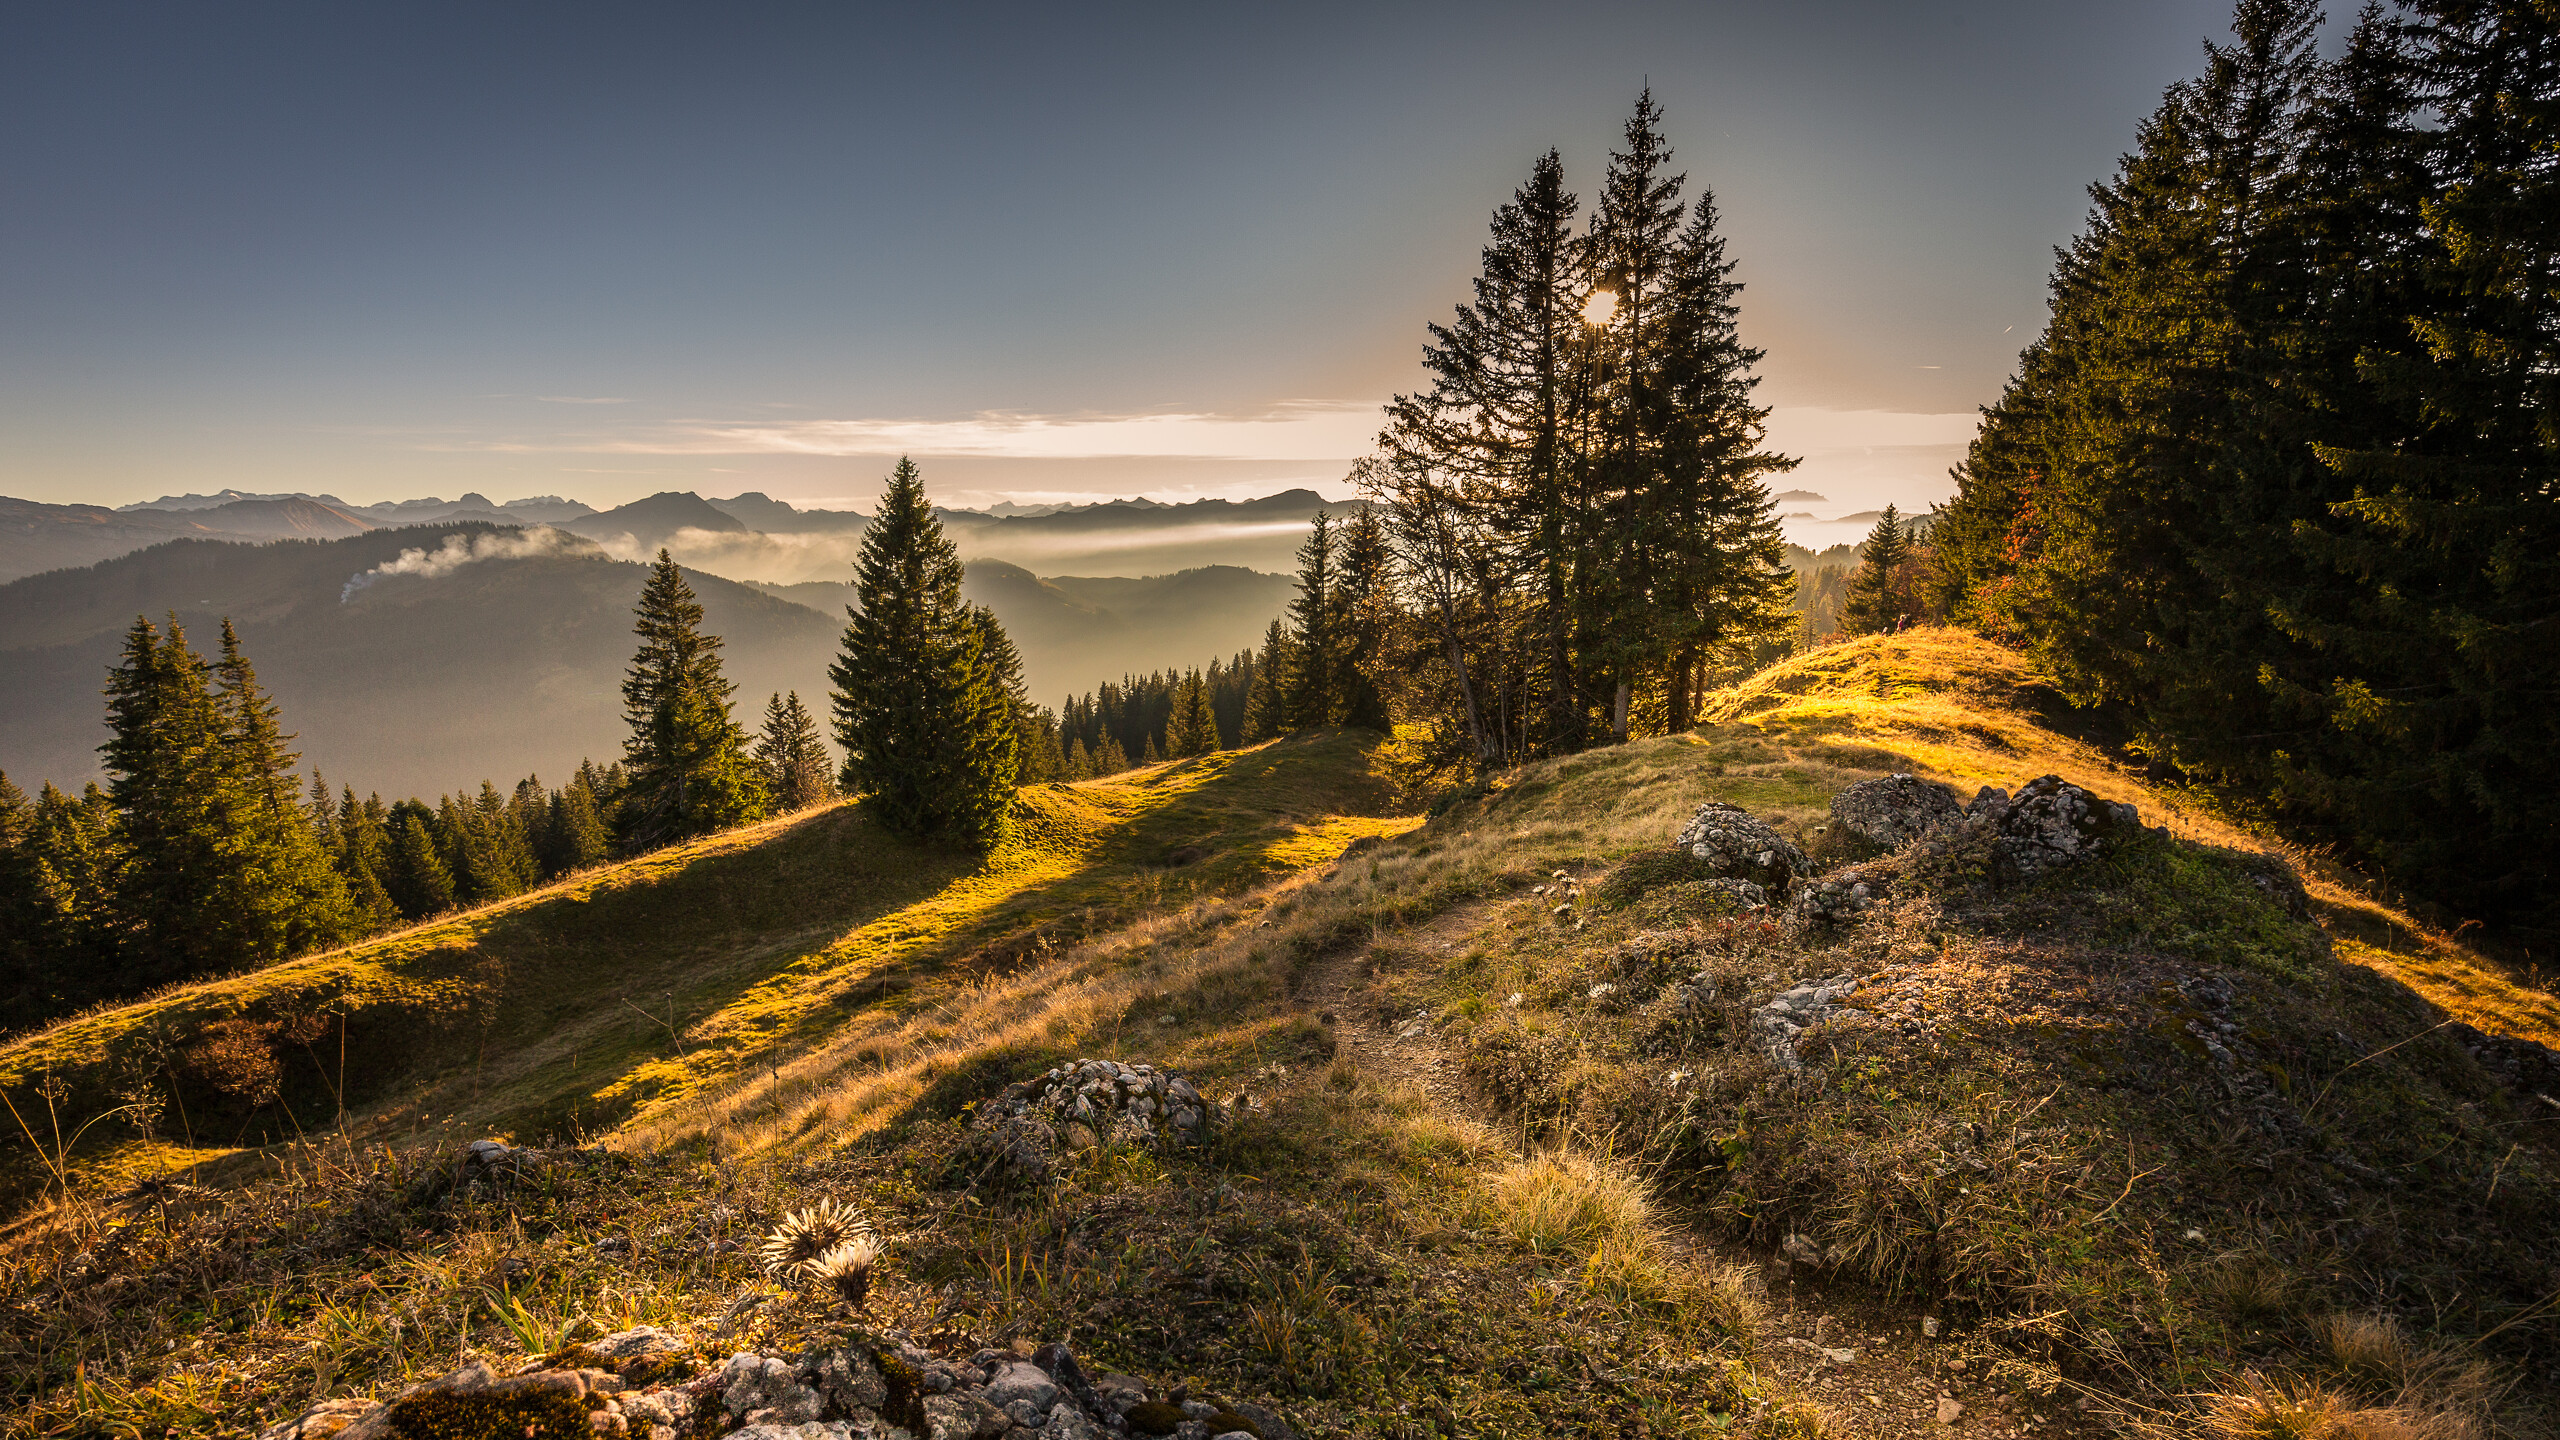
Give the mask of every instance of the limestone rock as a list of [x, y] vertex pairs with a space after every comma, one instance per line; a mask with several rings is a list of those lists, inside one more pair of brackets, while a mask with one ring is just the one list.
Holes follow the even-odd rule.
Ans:
[[1850, 922], [1884, 896], [1888, 887], [1881, 877], [1872, 878], [1859, 871], [1853, 870], [1798, 885], [1789, 910], [1789, 923], [1799, 936], [1815, 934]]
[[1919, 837], [1955, 827], [1964, 819], [1964, 811], [1949, 788], [1901, 773], [1854, 783], [1833, 797], [1829, 808], [1835, 824], [1867, 844], [1885, 849], [1897, 849]]
[[1225, 1120], [1223, 1108], [1203, 1096], [1190, 1080], [1146, 1065], [1082, 1058], [1010, 1087], [980, 1108], [973, 1147], [993, 1166], [1008, 1167], [1025, 1180], [1046, 1180], [1046, 1155], [1073, 1135], [1124, 1143], [1200, 1144], [1206, 1141]]
[[2011, 798], [1992, 790], [1977, 798], [1975, 810], [1985, 817], [1997, 814], [1994, 868], [1999, 878], [2016, 883], [2107, 854], [2145, 835], [2135, 806], [2105, 801], [2083, 788], [2049, 774], [2027, 783]]
[[1749, 881], [1775, 896], [1784, 893], [1793, 877], [1809, 873], [1812, 867], [1801, 848], [1737, 806], [1711, 801], [1699, 809], [1674, 842], [1708, 867], [1715, 877]]
[[1845, 975], [1793, 987], [1754, 1010], [1749, 1023], [1764, 1052], [1782, 1069], [1792, 1071], [1802, 1069], [1794, 1042], [1804, 1029], [1829, 1017], [1837, 1008], [1837, 1000], [1856, 992], [1858, 981]]

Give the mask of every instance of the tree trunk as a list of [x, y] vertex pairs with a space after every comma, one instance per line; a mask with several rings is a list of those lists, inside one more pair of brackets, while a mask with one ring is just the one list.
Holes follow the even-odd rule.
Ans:
[[1613, 742], [1622, 744], [1629, 738], [1629, 717], [1632, 688], [1631, 682], [1622, 679], [1616, 688], [1611, 721]]

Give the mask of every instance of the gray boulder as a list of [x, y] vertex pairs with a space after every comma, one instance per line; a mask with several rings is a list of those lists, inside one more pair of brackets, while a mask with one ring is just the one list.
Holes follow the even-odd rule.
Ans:
[[1796, 1038], [1808, 1027], [1830, 1017], [1838, 1008], [1838, 1000], [1856, 992], [1858, 981], [1846, 975], [1798, 985], [1754, 1010], [1750, 1023], [1754, 1035], [1763, 1050], [1783, 1071], [1801, 1070], [1801, 1061], [1795, 1049]]
[[2103, 800], [2087, 790], [2050, 774], [2028, 782], [2012, 798], [1996, 790], [1985, 790], [1968, 810], [1969, 818], [1997, 825], [1993, 867], [1998, 878], [2013, 882], [2027, 880], [2114, 852], [2147, 834], [2133, 805]]
[[1810, 873], [1812, 866], [1801, 848], [1740, 808], [1723, 802], [1710, 802], [1699, 809], [1673, 842], [1707, 865], [1715, 877], [1749, 881], [1773, 895], [1783, 895], [1794, 876]]
[[1835, 823], [1865, 843], [1884, 849], [1896, 849], [1922, 836], [1953, 828], [1964, 819], [1964, 811], [1949, 788], [1902, 773], [1859, 782], [1834, 795], [1829, 808]]
[[1789, 908], [1788, 919], [1792, 930], [1801, 936], [1819, 934], [1822, 930], [1846, 925], [1886, 895], [1889, 884], [1881, 877], [1869, 877], [1856, 870], [1849, 870], [1817, 880], [1799, 884]]

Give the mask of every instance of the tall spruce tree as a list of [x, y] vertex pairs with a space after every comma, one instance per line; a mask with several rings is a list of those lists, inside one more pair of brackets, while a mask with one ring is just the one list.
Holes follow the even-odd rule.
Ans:
[[1841, 631], [1852, 635], [1894, 631], [1914, 617], [1908, 599], [1907, 570], [1912, 551], [1896, 507], [1889, 503], [1864, 543], [1860, 565], [1851, 576], [1848, 597], [1841, 616]]
[[1282, 704], [1290, 729], [1336, 724], [1342, 704], [1337, 686], [1344, 670], [1340, 635], [1341, 614], [1335, 591], [1335, 547], [1328, 514], [1320, 510], [1313, 519], [1309, 536], [1299, 552], [1298, 595], [1290, 604], [1292, 662]]
[[301, 801], [294, 770], [300, 756], [286, 748], [294, 737], [282, 731], [279, 709], [261, 688], [228, 617], [222, 621], [219, 656], [213, 668], [228, 758], [226, 769], [237, 779], [239, 807], [232, 818], [231, 848], [255, 869], [252, 885], [264, 902], [270, 938], [261, 958], [279, 958], [350, 938], [363, 928], [343, 880]]
[[1013, 793], [1020, 745], [1012, 697], [989, 649], [1002, 627], [962, 601], [962, 564], [934, 515], [913, 461], [901, 458], [856, 561], [855, 593], [838, 658], [830, 669], [836, 736], [845, 753], [843, 782], [885, 827], [903, 833], [986, 846], [996, 838]]
[[777, 811], [789, 813], [829, 800], [835, 795], [834, 764], [822, 741], [816, 721], [794, 692], [772, 694], [755, 754]]
[[1169, 724], [1165, 751], [1169, 758], [1183, 758], [1211, 753], [1222, 747], [1205, 679], [1199, 670], [1193, 669], [1187, 673], [1174, 692], [1174, 710]]
[[1245, 705], [1241, 742], [1251, 744], [1275, 738], [1289, 729], [1286, 707], [1285, 678], [1292, 663], [1291, 642], [1281, 619], [1273, 619], [1266, 630], [1263, 647], [1254, 669]]
[[625, 781], [617, 811], [623, 848], [635, 853], [760, 818], [769, 804], [745, 734], [730, 710], [733, 686], [721, 672], [721, 638], [701, 631], [702, 607], [667, 551], [661, 548], [636, 605], [634, 632], [642, 639], [623, 686], [628, 737], [625, 742]]
[[1363, 504], [1341, 529], [1336, 548], [1339, 568], [1328, 599], [1334, 616], [1328, 628], [1334, 649], [1334, 674], [1330, 685], [1340, 723], [1381, 730], [1392, 729], [1386, 698], [1370, 668], [1384, 656], [1393, 624], [1394, 601], [1387, 540], [1375, 506]]
[[1579, 201], [1565, 186], [1560, 156], [1551, 149], [1534, 164], [1530, 177], [1494, 215], [1471, 303], [1459, 306], [1450, 324], [1431, 326], [1423, 360], [1433, 388], [1391, 402], [1382, 447], [1401, 462], [1391, 468], [1408, 481], [1427, 476], [1437, 504], [1432, 523], [1414, 532], [1449, 536], [1481, 530], [1501, 543], [1464, 550], [1483, 564], [1465, 575], [1471, 589], [1506, 593], [1526, 577], [1528, 604], [1500, 603], [1503, 635], [1525, 618], [1535, 639], [1536, 701], [1523, 708], [1538, 750], [1578, 746], [1585, 725], [1574, 656], [1580, 588], [1594, 579], [1582, 470], [1590, 352], [1583, 316], [1592, 290], [1586, 250], [1575, 232]]
[[214, 685], [215, 668], [191, 652], [173, 614], [165, 634], [138, 616], [107, 686], [110, 739], [101, 747], [114, 814], [113, 879], [108, 885], [120, 942], [115, 992], [127, 993], [172, 980], [267, 963], [344, 935], [352, 922], [344, 889], [311, 838], [273, 714], [227, 627], [221, 690]]

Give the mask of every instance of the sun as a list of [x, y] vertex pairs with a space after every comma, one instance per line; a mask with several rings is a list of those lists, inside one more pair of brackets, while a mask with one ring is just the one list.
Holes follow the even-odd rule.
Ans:
[[1613, 317], [1619, 300], [1613, 291], [1606, 289], [1595, 289], [1591, 294], [1583, 310], [1584, 317], [1589, 324], [1604, 325]]

